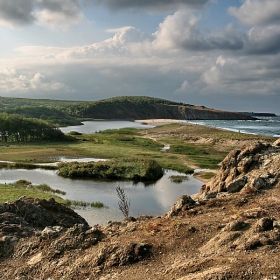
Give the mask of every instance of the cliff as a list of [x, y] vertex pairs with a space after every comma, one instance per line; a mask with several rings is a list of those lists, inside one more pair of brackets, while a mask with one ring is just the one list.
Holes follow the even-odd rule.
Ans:
[[238, 120], [255, 119], [252, 117], [241, 113], [216, 110], [207, 108], [203, 106], [195, 106], [187, 104], [173, 102], [166, 100], [147, 97], [120, 97], [116, 98], [107, 99], [95, 102], [89, 102], [76, 107], [72, 107], [73, 111], [71, 114], [77, 114], [75, 116], [99, 119], [121, 119], [125, 120], [148, 119], [173, 119], [196, 120]]

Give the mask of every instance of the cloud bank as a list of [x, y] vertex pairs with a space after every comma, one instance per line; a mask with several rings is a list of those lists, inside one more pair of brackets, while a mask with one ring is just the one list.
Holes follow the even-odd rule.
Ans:
[[[0, 73], [0, 90], [5, 95], [36, 97], [60, 98], [79, 100], [93, 100], [122, 95], [147, 95], [216, 108], [230, 109], [234, 106], [246, 112], [248, 104], [260, 111], [269, 109], [279, 113], [280, 95], [280, 0], [246, 0], [238, 7], [228, 7], [228, 14], [233, 21], [224, 27], [209, 30], [203, 26], [203, 8], [214, 1], [203, 0], [197, 1], [178, 0], [162, 1], [107, 0], [103, 1], [91, 0], [86, 1], [70, 0], [25, 0], [16, 5], [7, 1], [0, 0], [0, 17], [3, 23], [14, 25], [36, 24], [45, 26], [68, 25], [80, 22], [85, 16], [82, 12], [83, 5], [98, 4], [113, 10], [136, 9], [165, 11], [175, 9], [166, 16], [151, 33], [147, 34], [140, 27], [136, 28], [132, 25], [119, 26], [106, 29], [107, 39], [98, 40], [93, 43], [69, 47], [40, 46], [26, 45], [14, 49], [14, 57], [10, 59], [0, 59], [0, 65], [5, 67]], [[236, 18], [240, 24], [235, 24]]]

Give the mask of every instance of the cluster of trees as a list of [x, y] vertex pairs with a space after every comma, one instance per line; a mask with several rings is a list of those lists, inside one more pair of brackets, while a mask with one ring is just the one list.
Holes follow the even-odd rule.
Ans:
[[32, 119], [19, 116], [20, 115], [2, 113], [0, 116], [0, 138], [2, 142], [12, 142], [12, 141], [16, 142], [39, 141], [58, 141], [65, 140], [65, 135], [56, 127], [44, 121], [36, 119]]

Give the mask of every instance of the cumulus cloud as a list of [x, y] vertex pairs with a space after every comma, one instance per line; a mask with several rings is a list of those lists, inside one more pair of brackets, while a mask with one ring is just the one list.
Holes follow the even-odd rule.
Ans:
[[135, 56], [139, 55], [143, 55], [145, 42], [150, 40], [151, 36], [150, 36], [135, 28], [130, 26], [120, 28], [107, 30], [107, 32], [117, 32], [114, 36], [101, 42], [96, 43], [89, 45], [78, 47], [71, 48], [62, 52], [55, 57], [58, 59], [80, 59], [98, 57], [111, 57], [123, 55], [131, 55]]
[[[280, 65], [274, 65], [273, 61], [277, 58], [275, 57], [268, 59], [261, 59], [255, 60], [255, 58], [250, 56], [246, 57], [241, 57], [235, 58], [231, 57], [219, 56], [216, 61], [209, 69], [204, 71], [199, 80], [205, 83], [203, 91], [224, 93], [230, 91], [236, 94], [246, 95], [253, 94], [266, 95], [267, 97], [275, 95], [279, 95], [280, 79], [277, 73], [280, 69]], [[280, 59], [278, 54], [277, 59]]]
[[59, 26], [63, 21], [63, 26], [75, 24], [83, 19], [83, 15], [80, 10], [79, 0], [22, 0], [14, 1], [0, 0], [0, 24], [5, 25], [11, 26], [16, 25], [25, 25], [33, 23], [38, 23], [41, 25], [53, 27], [54, 26]]
[[59, 90], [64, 91], [72, 91], [65, 84], [52, 80], [48, 81], [45, 76], [40, 73], [30, 74], [32, 75], [27, 75], [20, 73], [15, 69], [3, 68], [5, 69], [0, 70], [0, 90], [4, 93], [17, 92], [17, 93], [33, 91], [55, 91]]
[[257, 54], [261, 55], [272, 54], [276, 54], [280, 52], [280, 26], [278, 25], [272, 25], [265, 27], [255, 27], [251, 28], [247, 34], [246, 40], [246, 44], [245, 49], [248, 54]]
[[28, 0], [12, 1], [0, 0], [0, 23], [8, 25], [13, 25], [28, 24], [32, 23], [35, 19], [34, 15], [33, 14], [33, 8], [34, 0]]
[[170, 10], [175, 10], [182, 7], [199, 8], [210, 2], [214, 2], [217, 0], [145, 0], [141, 1], [135, 0], [70, 0], [22, 0], [14, 1], [0, 0], [0, 24], [10, 26], [37, 23], [41, 25], [50, 27], [59, 26], [63, 23], [62, 27], [72, 25], [82, 21], [84, 16], [81, 10], [88, 5], [103, 5], [113, 10], [130, 8], [151, 10], [155, 11]]
[[153, 48], [160, 50], [183, 50], [195, 52], [216, 51], [214, 50], [225, 51], [229, 51], [238, 55], [253, 55], [257, 54], [261, 55], [276, 54], [280, 52], [280, 25], [257, 26], [252, 28], [247, 31], [242, 31], [235, 28], [231, 25], [228, 25], [221, 33], [204, 32], [199, 26], [200, 18], [185, 10], [180, 10], [171, 15], [167, 16], [154, 34]]
[[177, 48], [198, 51], [205, 51], [217, 49], [224, 50], [237, 50], [243, 48], [244, 42], [243, 34], [235, 30], [232, 26], [228, 26], [223, 33], [217, 34], [206, 34], [202, 32], [198, 26], [198, 23], [200, 19], [192, 14], [187, 10], [180, 10], [171, 15], [165, 18], [164, 22], [160, 24], [158, 31], [154, 34], [155, 36], [154, 46], [158, 48], [168, 49], [170, 48], [179, 49]]
[[239, 8], [235, 7], [230, 7], [228, 10], [230, 14], [236, 17], [239, 21], [248, 25], [252, 25], [272, 24], [276, 22], [280, 22], [280, 0], [245, 0], [243, 4]]
[[212, 2], [216, 2], [212, 0], [141, 0], [143, 1], [135, 0], [87, 0], [88, 2], [92, 2], [108, 6], [110, 9], [115, 10], [120, 9], [135, 8], [139, 8], [155, 10], [162, 10], [175, 9], [183, 7], [200, 8], [206, 4]]

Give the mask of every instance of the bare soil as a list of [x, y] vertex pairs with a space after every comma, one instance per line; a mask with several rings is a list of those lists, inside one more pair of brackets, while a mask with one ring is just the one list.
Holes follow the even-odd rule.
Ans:
[[[103, 228], [96, 226], [104, 235], [103, 239], [95, 245], [83, 249], [83, 243], [76, 247], [71, 245], [69, 236], [63, 240], [61, 236], [42, 238], [40, 232], [35, 236], [23, 238], [16, 243], [14, 251], [10, 257], [2, 259], [0, 265], [0, 275], [1, 279], [112, 279], [149, 279], [153, 280], [188, 279], [280, 279], [280, 231], [275, 221], [280, 221], [280, 184], [274, 188], [246, 194], [225, 194], [209, 200], [198, 203], [188, 209], [180, 211], [175, 216], [151, 217], [141, 217], [137, 219], [127, 219], [122, 222], [114, 222]], [[132, 244], [147, 244], [151, 247], [142, 259], [127, 257], [128, 253], [127, 248]], [[257, 226], [263, 217], [274, 221], [275, 226], [257, 230]], [[65, 250], [57, 249], [60, 238], [66, 245]], [[244, 227], [234, 229], [235, 224], [245, 223]]]

